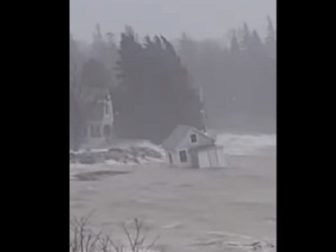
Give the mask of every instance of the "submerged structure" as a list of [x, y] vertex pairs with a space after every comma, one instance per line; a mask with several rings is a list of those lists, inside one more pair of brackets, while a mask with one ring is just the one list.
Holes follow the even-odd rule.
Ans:
[[162, 144], [162, 146], [166, 152], [168, 158], [168, 162], [172, 165], [177, 167], [192, 168], [197, 168], [226, 167], [227, 165], [224, 155], [223, 147], [216, 145], [214, 138], [210, 137], [207, 133], [200, 131], [193, 127], [185, 125], [178, 125], [169, 136]]

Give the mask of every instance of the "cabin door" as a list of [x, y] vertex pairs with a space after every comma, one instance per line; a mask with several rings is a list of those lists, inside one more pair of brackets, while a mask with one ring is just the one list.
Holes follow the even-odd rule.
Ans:
[[207, 151], [199, 151], [198, 155], [199, 167], [200, 168], [206, 168], [210, 166], [209, 156]]

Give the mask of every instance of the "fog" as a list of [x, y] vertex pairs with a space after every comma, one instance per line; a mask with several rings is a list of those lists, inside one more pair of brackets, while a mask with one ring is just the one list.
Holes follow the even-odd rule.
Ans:
[[276, 119], [277, 55], [275, 0], [70, 0], [69, 106], [70, 122], [69, 126], [70, 178], [70, 252], [175, 252], [217, 252], [221, 251], [242, 252], [256, 251], [263, 252], [276, 252]]
[[163, 34], [172, 39], [179, 37], [182, 32], [187, 32], [195, 38], [217, 38], [222, 37], [230, 28], [239, 26], [245, 21], [264, 35], [265, 27], [265, 19], [268, 14], [275, 23], [276, 15], [276, 0], [70, 0], [70, 25], [72, 33], [79, 39], [87, 41], [91, 40], [92, 36], [92, 29], [99, 22], [104, 30], [119, 33], [123, 31], [125, 25], [129, 25], [133, 26], [135, 30], [142, 34]]

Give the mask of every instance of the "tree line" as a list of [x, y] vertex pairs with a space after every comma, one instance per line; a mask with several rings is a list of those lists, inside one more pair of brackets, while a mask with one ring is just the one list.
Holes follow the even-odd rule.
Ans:
[[274, 26], [270, 18], [267, 18], [267, 32], [265, 37], [261, 38], [257, 31], [250, 29], [247, 24], [237, 29], [231, 30], [228, 46], [218, 41], [196, 41], [184, 34], [178, 43], [179, 47], [179, 53], [191, 76], [195, 86], [203, 87], [206, 113], [209, 125], [214, 128], [222, 128], [227, 129], [231, 127], [246, 130], [275, 131], [276, 103], [276, 34]]
[[116, 132], [119, 137], [148, 139], [159, 144], [173, 129], [177, 124], [186, 124], [191, 125], [201, 130], [205, 128], [203, 111], [206, 110], [206, 120], [211, 128], [222, 128], [229, 127], [232, 122], [248, 127], [247, 120], [235, 121], [231, 118], [253, 118], [257, 120], [272, 119], [275, 114], [276, 64], [276, 44], [275, 31], [272, 21], [268, 18], [268, 27], [267, 36], [262, 40], [256, 31], [250, 29], [246, 24], [242, 27], [231, 32], [228, 46], [218, 41], [196, 41], [184, 33], [178, 41], [172, 42], [162, 35], [140, 37], [131, 27], [126, 27], [125, 31], [121, 34], [119, 44], [115, 40], [114, 34], [110, 33], [103, 35], [98, 24], [91, 43], [87, 45], [70, 37], [70, 145], [79, 146], [83, 136], [88, 108], [95, 105], [97, 94], [103, 92], [110, 92], [113, 100]]

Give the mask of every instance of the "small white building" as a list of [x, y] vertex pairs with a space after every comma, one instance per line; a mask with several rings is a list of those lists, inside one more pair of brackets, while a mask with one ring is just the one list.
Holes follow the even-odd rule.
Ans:
[[85, 141], [84, 145], [87, 147], [100, 147], [109, 145], [111, 143], [113, 134], [113, 125], [114, 121], [112, 100], [110, 94], [106, 93], [96, 98], [96, 100], [87, 106], [87, 115], [88, 113], [86, 132], [85, 137]]
[[163, 142], [162, 146], [165, 150], [167, 154], [168, 161], [171, 165], [179, 167], [191, 168], [195, 168], [226, 167], [227, 165], [226, 161], [224, 156], [223, 147], [215, 144], [215, 139], [207, 135], [207, 134], [192, 127], [184, 125], [178, 125], [174, 130], [167, 139]]

